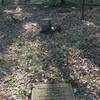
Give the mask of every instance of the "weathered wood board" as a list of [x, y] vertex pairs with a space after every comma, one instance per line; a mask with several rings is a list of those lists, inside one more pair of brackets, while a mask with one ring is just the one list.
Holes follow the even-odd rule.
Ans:
[[58, 84], [42, 84], [34, 85], [34, 87], [32, 91], [32, 100], [75, 100], [74, 97], [71, 85], [70, 84], [60, 83]]

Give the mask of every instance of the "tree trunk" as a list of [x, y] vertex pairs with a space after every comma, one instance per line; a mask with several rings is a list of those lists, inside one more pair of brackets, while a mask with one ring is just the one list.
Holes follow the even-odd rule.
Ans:
[[89, 8], [91, 11], [93, 9], [92, 4], [93, 4], [93, 0], [90, 0], [91, 6]]
[[61, 5], [64, 5], [65, 1], [63, 0], [61, 0]]
[[82, 20], [84, 20], [84, 19], [85, 14], [84, 16], [85, 9], [85, 0], [82, 0]]
[[4, 5], [4, 0], [1, 0], [1, 5]]

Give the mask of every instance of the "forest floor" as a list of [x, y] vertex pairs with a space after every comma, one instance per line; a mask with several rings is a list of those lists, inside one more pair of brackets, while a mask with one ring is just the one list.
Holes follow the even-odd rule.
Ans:
[[[95, 8], [91, 10], [87, 9], [85, 13], [86, 20], [82, 21], [81, 18], [81, 13], [79, 8], [73, 7], [64, 7], [54, 8], [42, 7], [32, 6], [20, 5], [21, 13], [26, 14], [22, 16], [21, 20], [15, 23], [9, 14], [11, 10], [15, 11], [16, 6], [8, 6], [0, 9], [1, 16], [0, 14], [0, 94], [7, 98], [17, 98], [16, 95], [23, 95], [28, 93], [32, 85], [36, 83], [48, 83], [69, 82], [72, 84], [75, 95], [77, 95], [81, 98], [88, 100], [100, 100], [100, 44], [100, 8]], [[52, 25], [57, 24], [61, 26], [61, 32], [56, 32], [52, 34], [44, 34], [40, 33], [40, 29], [41, 25], [47, 23], [43, 19], [45, 18], [52, 18]], [[22, 17], [26, 16], [25, 18]], [[17, 99], [20, 100], [22, 99]]]

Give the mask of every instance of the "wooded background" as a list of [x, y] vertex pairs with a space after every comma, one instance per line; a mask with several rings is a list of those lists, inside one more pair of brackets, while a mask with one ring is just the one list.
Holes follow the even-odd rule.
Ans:
[[[7, 3], [18, 2], [25, 2], [30, 1], [32, 3], [42, 3], [50, 1], [51, 2], [60, 2], [62, 0], [4, 0], [6, 4]], [[64, 0], [66, 4], [67, 3], [74, 3], [77, 4], [75, 3], [80, 4], [82, 3], [82, 0]], [[86, 3], [91, 4], [100, 4], [100, 0], [85, 0]], [[2, 0], [0, 0], [1, 3]]]

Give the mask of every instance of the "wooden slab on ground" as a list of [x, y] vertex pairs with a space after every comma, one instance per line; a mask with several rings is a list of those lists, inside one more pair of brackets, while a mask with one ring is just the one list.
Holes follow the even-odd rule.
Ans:
[[75, 100], [73, 93], [72, 88], [70, 84], [62, 83], [58, 83], [60, 84], [40, 84], [34, 85], [34, 87], [32, 91], [32, 100]]

